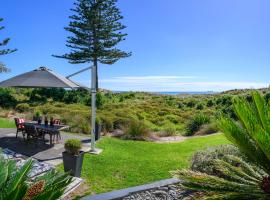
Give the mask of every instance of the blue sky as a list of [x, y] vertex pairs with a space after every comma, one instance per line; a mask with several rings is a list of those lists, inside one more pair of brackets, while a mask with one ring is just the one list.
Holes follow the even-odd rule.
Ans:
[[[99, 66], [100, 86], [107, 89], [118, 90], [157, 91], [219, 91], [237, 88], [254, 88], [267, 87], [270, 83], [269, 75], [270, 71], [270, 0], [167, 0], [119, 0], [118, 4], [125, 18], [123, 22], [129, 27], [125, 30], [129, 35], [126, 40], [120, 45], [122, 49], [133, 52], [132, 57], [124, 59], [111, 66]], [[65, 60], [54, 58], [51, 54], [61, 54], [69, 51], [65, 46], [65, 41], [68, 34], [63, 28], [69, 21], [68, 17], [71, 13], [70, 9], [73, 5], [74, 0], [29, 0], [25, 1], [17, 0], [1, 0], [0, 5], [0, 17], [5, 18], [4, 24], [7, 28], [0, 32], [0, 39], [10, 35], [12, 39], [9, 46], [18, 48], [18, 52], [0, 58], [0, 60], [6, 64], [13, 70], [10, 74], [0, 74], [0, 80], [34, 69], [40, 66], [46, 66], [66, 76], [88, 65], [71, 65]], [[75, 78], [76, 81], [89, 85], [90, 71]]]

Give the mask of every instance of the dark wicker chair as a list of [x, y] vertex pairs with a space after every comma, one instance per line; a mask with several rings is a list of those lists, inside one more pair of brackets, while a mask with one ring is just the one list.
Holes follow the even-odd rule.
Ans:
[[[57, 142], [60, 138], [61, 141], [61, 136], [60, 131], [56, 131], [54, 135], [54, 138], [53, 138], [55, 142], [55, 135], [56, 137]], [[53, 121], [54, 125], [60, 125], [61, 124], [61, 120], [59, 119], [54, 119]]]
[[21, 132], [23, 136], [24, 140], [25, 138], [25, 128], [24, 124], [25, 120], [21, 118], [14, 118], [14, 119], [16, 126], [17, 129], [16, 134], [16, 139], [18, 137], [18, 133]]
[[25, 133], [27, 134], [27, 138], [28, 140], [31, 139], [35, 140], [37, 142], [39, 138], [43, 139], [44, 142], [45, 140], [44, 134], [43, 134], [40, 132], [38, 130], [34, 125], [26, 124], [24, 125]]

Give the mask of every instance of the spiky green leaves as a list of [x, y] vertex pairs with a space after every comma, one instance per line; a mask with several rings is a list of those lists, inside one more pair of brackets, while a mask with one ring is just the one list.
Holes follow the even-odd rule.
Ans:
[[[213, 160], [211, 164], [215, 171], [215, 175], [211, 175], [204, 173], [187, 170], [180, 170], [173, 173], [178, 178], [184, 182], [180, 183], [186, 188], [191, 189], [197, 191], [201, 191], [206, 192], [205, 199], [223, 199], [225, 194], [227, 199], [232, 199], [236, 196], [240, 199], [259, 199], [262, 197], [268, 197], [268, 193], [265, 193], [261, 188], [261, 184], [264, 178], [265, 173], [259, 168], [245, 161], [241, 158], [236, 156], [232, 156], [228, 155], [221, 159], [217, 159]], [[263, 184], [267, 186], [267, 184]]]
[[218, 121], [218, 125], [222, 131], [230, 141], [236, 145], [243, 154], [245, 158], [243, 160], [241, 157], [234, 155], [229, 155], [214, 159], [208, 164], [211, 165], [211, 171], [211, 175], [205, 173], [190, 171], [176, 171], [174, 175], [183, 180], [182, 185], [190, 189], [207, 192], [205, 199], [270, 199], [270, 112], [270, 107], [262, 95], [259, 92], [255, 91], [251, 93], [253, 101], [249, 102], [243, 98], [237, 97], [233, 100], [233, 104], [235, 112], [238, 118], [238, 122], [226, 117], [221, 117]]
[[226, 137], [236, 145], [248, 158], [262, 167], [270, 174], [270, 108], [266, 101], [260, 93], [255, 90], [252, 94], [253, 100], [252, 104], [244, 99], [239, 97], [235, 98], [233, 102], [235, 112], [236, 112], [239, 122], [236, 122], [231, 119], [224, 117], [221, 118], [218, 123], [221, 131], [225, 133]]
[[29, 199], [34, 200], [54, 200], [59, 199], [64, 192], [67, 186], [71, 183], [72, 179], [68, 174], [65, 174], [54, 171], [51, 171], [42, 176], [40, 176], [34, 180], [34, 181], [30, 179], [28, 175], [31, 170], [33, 166], [33, 160], [29, 159], [19, 170], [16, 166], [15, 161], [10, 160], [6, 160], [2, 157], [0, 157], [0, 200], [20, 200], [25, 199], [25, 200]]

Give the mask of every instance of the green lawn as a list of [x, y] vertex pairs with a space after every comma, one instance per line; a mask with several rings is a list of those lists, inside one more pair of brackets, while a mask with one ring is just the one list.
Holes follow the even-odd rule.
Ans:
[[2, 118], [0, 118], [0, 128], [15, 128], [16, 127], [15, 124], [14, 120], [10, 120]]
[[127, 141], [111, 138], [107, 138], [105, 137], [99, 142], [98, 147], [104, 150], [102, 154], [97, 156], [85, 154], [82, 176], [90, 186], [89, 193], [100, 193], [148, 183], [162, 179], [171, 178], [169, 171], [181, 168], [187, 168], [189, 165], [189, 161], [194, 152], [200, 149], [207, 148], [205, 147], [229, 143], [222, 134], [221, 134], [198, 138], [189, 139], [183, 142], [178, 143], [162, 144], [146, 142]]

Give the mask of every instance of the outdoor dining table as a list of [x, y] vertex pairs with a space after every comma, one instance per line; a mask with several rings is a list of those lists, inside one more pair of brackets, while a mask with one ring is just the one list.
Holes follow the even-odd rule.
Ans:
[[51, 147], [53, 143], [52, 139], [53, 137], [54, 136], [62, 131], [67, 129], [70, 127], [66, 125], [60, 125], [56, 124], [52, 126], [51, 125], [39, 124], [37, 122], [33, 121], [34, 122], [25, 122], [24, 124], [30, 125], [34, 125], [36, 128], [36, 129], [44, 131], [47, 135], [48, 133], [50, 137], [50, 143]]

